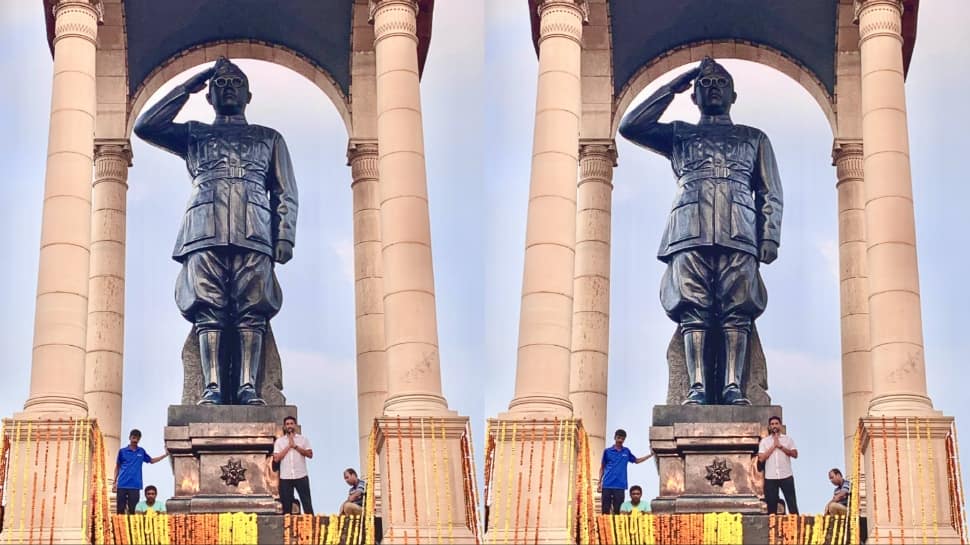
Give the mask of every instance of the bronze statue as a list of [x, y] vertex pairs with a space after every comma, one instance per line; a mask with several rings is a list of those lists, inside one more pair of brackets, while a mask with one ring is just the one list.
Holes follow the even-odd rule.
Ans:
[[[297, 188], [289, 154], [283, 137], [273, 129], [247, 123], [244, 112], [252, 97], [246, 75], [226, 58], [220, 58], [213, 66], [189, 78], [141, 115], [133, 129], [139, 137], [184, 159], [194, 184], [172, 257], [183, 265], [175, 289], [177, 308], [193, 325], [198, 337], [204, 389], [198, 404], [225, 404], [264, 405], [257, 383], [263, 356], [263, 342], [269, 320], [281, 309], [282, 295], [274, 270], [274, 262], [284, 264], [292, 258], [297, 216]], [[212, 124], [198, 122], [174, 123], [174, 119], [190, 98], [209, 84], [206, 98], [217, 114]], [[238, 340], [236, 348], [223, 346], [226, 339]]]
[[[783, 202], [781, 184], [775, 157], [768, 138], [761, 130], [733, 123], [729, 114], [737, 96], [730, 73], [708, 56], [699, 65], [663, 86], [624, 118], [618, 130], [626, 138], [671, 160], [678, 187], [657, 257], [668, 265], [659, 291], [663, 307], [670, 318], [678, 323], [683, 336], [685, 365], [690, 386], [684, 404], [751, 404], [745, 396], [744, 372], [754, 320], [763, 313], [768, 297], [759, 272], [759, 262], [768, 264], [776, 260], [780, 239]], [[658, 121], [676, 95], [689, 89], [693, 81], [692, 99], [702, 114], [698, 125], [679, 121], [668, 124]]]

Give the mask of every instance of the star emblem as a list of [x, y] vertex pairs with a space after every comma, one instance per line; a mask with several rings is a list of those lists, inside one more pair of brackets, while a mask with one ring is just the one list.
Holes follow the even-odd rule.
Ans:
[[707, 471], [706, 479], [710, 481], [713, 486], [723, 486], [724, 483], [731, 480], [730, 474], [731, 470], [726, 461], [715, 458], [712, 464], [705, 467]]
[[227, 465], [219, 466], [223, 473], [220, 479], [224, 480], [227, 486], [238, 486], [239, 483], [246, 480], [245, 475], [246, 470], [242, 465], [241, 461], [234, 461], [231, 457], [228, 461]]

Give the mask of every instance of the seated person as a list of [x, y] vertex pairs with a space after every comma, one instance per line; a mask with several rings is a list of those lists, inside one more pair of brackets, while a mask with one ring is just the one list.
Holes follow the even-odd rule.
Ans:
[[145, 500], [138, 503], [135, 509], [135, 513], [147, 513], [151, 512], [160, 513], [165, 513], [165, 502], [157, 502], [157, 488], [153, 485], [145, 486]]
[[629, 491], [631, 500], [623, 503], [620, 508], [620, 514], [635, 514], [649, 512], [649, 508], [647, 504], [641, 501], [642, 497], [642, 489], [638, 484], [630, 487]]
[[366, 492], [366, 485], [364, 481], [358, 477], [356, 470], [352, 468], [349, 468], [344, 471], [343, 476], [346, 483], [351, 487], [347, 498], [340, 507], [340, 515], [361, 515], [363, 511], [363, 504]]
[[845, 515], [848, 510], [848, 504], [851, 491], [851, 485], [850, 481], [844, 478], [839, 468], [834, 468], [829, 471], [828, 476], [830, 481], [835, 487], [833, 496], [826, 506], [824, 513], [826, 515]]

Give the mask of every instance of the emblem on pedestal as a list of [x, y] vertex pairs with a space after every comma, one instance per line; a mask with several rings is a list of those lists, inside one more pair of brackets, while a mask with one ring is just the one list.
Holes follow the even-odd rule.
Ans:
[[245, 475], [246, 468], [242, 467], [242, 463], [243, 462], [229, 458], [227, 465], [219, 466], [223, 473], [221, 479], [225, 482], [227, 486], [238, 486], [239, 483], [246, 480]]
[[731, 480], [730, 474], [731, 470], [726, 461], [715, 458], [712, 464], [705, 467], [707, 471], [706, 479], [714, 486], [723, 486], [724, 483]]

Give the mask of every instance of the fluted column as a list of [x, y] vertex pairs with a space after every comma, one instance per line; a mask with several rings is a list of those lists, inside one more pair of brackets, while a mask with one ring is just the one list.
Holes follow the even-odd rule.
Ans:
[[839, 238], [840, 316], [842, 356], [842, 376], [845, 460], [850, 466], [854, 452], [853, 440], [860, 418], [866, 416], [872, 394], [872, 368], [870, 360], [870, 332], [868, 299], [869, 295], [865, 214], [865, 188], [863, 176], [863, 146], [861, 141], [836, 141], [833, 152], [833, 159], [837, 175]]
[[437, 329], [421, 105], [420, 100], [416, 26], [417, 0], [372, 0], [372, 17], [374, 21], [377, 83], [377, 125], [379, 153], [382, 256], [384, 268], [384, 325], [388, 374], [388, 396], [384, 408], [385, 414], [432, 414], [446, 412], [447, 404], [442, 394]]
[[579, 148], [579, 174], [577, 205], [576, 243], [569, 399], [572, 404], [575, 417], [581, 419], [589, 437], [590, 459], [595, 467], [591, 474], [598, 478], [598, 465], [599, 455], [605, 447], [605, 432], [607, 420], [608, 355], [609, 339], [612, 175], [616, 162], [615, 143], [610, 140], [600, 141], [584, 141]]
[[902, 0], [864, 0], [856, 3], [860, 30], [862, 127], [864, 147], [865, 208], [867, 241], [871, 357], [873, 372], [871, 414], [916, 414], [932, 411], [932, 404], [927, 394], [922, 327], [904, 80], [901, 30]]
[[[381, 417], [387, 394], [387, 368], [384, 347], [383, 275], [381, 247], [380, 194], [378, 163], [378, 145], [374, 140], [351, 140], [348, 150], [348, 164], [351, 168], [352, 178], [354, 237], [357, 381], [360, 469], [365, 470], [368, 466], [368, 445], [375, 418]], [[379, 490], [378, 476], [368, 475], [372, 492]]]
[[81, 0], [62, 0], [55, 5], [53, 82], [42, 223], [30, 388], [30, 395], [24, 406], [28, 413], [56, 413], [84, 415], [87, 409], [84, 399], [91, 209], [92, 175], [96, 105], [95, 56], [100, 3]]
[[[104, 438], [105, 452], [113, 455], [120, 447], [120, 433], [122, 418], [123, 359], [124, 343], [126, 217], [127, 180], [131, 157], [130, 143], [126, 140], [98, 140], [95, 144], [95, 174], [92, 193], [90, 264], [84, 395], [90, 417], [97, 419]], [[113, 483], [113, 471], [108, 477]]]
[[545, 0], [539, 3], [540, 26], [538, 79], [519, 334], [515, 395], [509, 406], [510, 412], [523, 416], [528, 415], [569, 416], [573, 408], [569, 399], [576, 222], [577, 175], [581, 105], [580, 69], [582, 28], [587, 8], [584, 0]]

